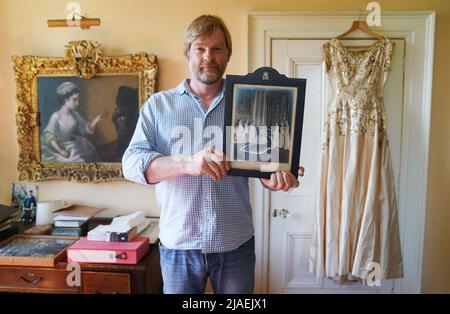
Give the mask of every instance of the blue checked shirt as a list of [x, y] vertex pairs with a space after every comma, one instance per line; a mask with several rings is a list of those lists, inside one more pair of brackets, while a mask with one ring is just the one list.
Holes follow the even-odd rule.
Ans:
[[[160, 239], [164, 246], [173, 249], [199, 249], [206, 253], [226, 252], [237, 248], [251, 238], [254, 232], [249, 194], [248, 179], [243, 177], [227, 176], [216, 182], [208, 176], [191, 176], [187, 175], [158, 182], [155, 189], [157, 202], [161, 210], [160, 225]], [[161, 156], [193, 155], [203, 149], [213, 145], [222, 151], [222, 138], [224, 115], [224, 89], [215, 97], [207, 112], [199, 97], [190, 92], [187, 79], [175, 88], [152, 95], [142, 107], [134, 135], [123, 157], [122, 164], [125, 178], [140, 184], [148, 184], [144, 173], [149, 164], [155, 159]]]

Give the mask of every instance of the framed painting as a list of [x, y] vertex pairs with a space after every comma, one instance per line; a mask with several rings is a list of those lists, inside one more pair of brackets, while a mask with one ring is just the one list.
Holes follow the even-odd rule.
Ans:
[[303, 124], [306, 79], [289, 78], [280, 74], [273, 68], [263, 67], [245, 76], [227, 75], [226, 80], [226, 94], [225, 121], [223, 145], [223, 150], [230, 161], [231, 167], [230, 174], [240, 176], [270, 178], [271, 173], [278, 171], [289, 171], [297, 176], [299, 165]]
[[155, 90], [157, 69], [156, 56], [144, 52], [117, 56], [102, 56], [99, 43], [93, 41], [72, 41], [66, 47], [66, 54], [63, 58], [28, 56], [13, 56], [17, 88], [18, 112], [16, 118], [19, 146], [19, 179], [29, 181], [62, 180], [81, 182], [103, 182], [122, 179], [121, 159], [134, 131], [138, 119], [140, 106]]

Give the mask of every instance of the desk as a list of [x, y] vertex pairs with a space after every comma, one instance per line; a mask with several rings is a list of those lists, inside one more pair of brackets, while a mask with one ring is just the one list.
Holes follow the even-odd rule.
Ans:
[[146, 256], [137, 265], [102, 264], [86, 263], [81, 264], [81, 286], [77, 286], [71, 287], [67, 285], [66, 280], [72, 269], [66, 270], [67, 266], [67, 259], [56, 264], [55, 267], [34, 267], [12, 266], [0, 265], [0, 291], [7, 292], [76, 294], [84, 293], [127, 294], [162, 293], [162, 279], [159, 260], [159, 249], [157, 244], [151, 244], [150, 249]]

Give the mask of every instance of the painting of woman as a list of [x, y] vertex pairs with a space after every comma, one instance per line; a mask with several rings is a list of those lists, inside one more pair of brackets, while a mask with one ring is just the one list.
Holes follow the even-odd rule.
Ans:
[[41, 158], [42, 162], [100, 162], [100, 158], [94, 146], [86, 136], [94, 133], [97, 127], [106, 116], [106, 114], [97, 115], [92, 121], [87, 121], [76, 111], [80, 104], [80, 88], [73, 82], [67, 81], [62, 83], [56, 88], [56, 92], [61, 108], [52, 114], [46, 126], [41, 133]]

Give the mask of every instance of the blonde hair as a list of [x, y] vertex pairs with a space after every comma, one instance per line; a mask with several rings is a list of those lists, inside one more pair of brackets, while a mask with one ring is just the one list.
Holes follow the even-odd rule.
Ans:
[[232, 51], [232, 42], [230, 33], [227, 27], [221, 18], [217, 16], [211, 15], [202, 15], [197, 18], [190, 24], [186, 30], [184, 38], [184, 54], [187, 55], [193, 41], [200, 37], [208, 37], [218, 28], [222, 30], [224, 34], [226, 47], [228, 48], [229, 57], [231, 57]]

